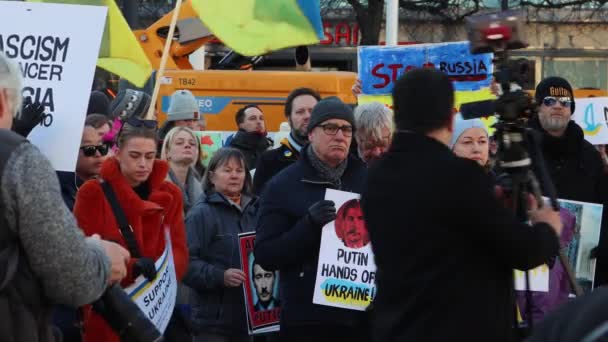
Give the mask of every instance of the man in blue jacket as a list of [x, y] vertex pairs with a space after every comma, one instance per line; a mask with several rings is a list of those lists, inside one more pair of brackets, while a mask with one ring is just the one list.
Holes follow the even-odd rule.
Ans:
[[327, 188], [358, 193], [362, 191], [366, 176], [366, 168], [362, 162], [348, 156], [354, 128], [354, 117], [351, 109], [336, 98], [329, 98], [321, 101], [314, 107], [308, 127], [309, 145], [303, 148], [301, 159], [281, 172], [268, 183], [262, 195], [262, 203], [255, 247], [255, 259], [265, 270], [280, 270], [280, 288], [282, 308], [281, 319], [281, 341], [297, 342], [302, 341], [366, 341], [365, 313], [313, 304], [313, 297], [320, 245], [322, 227], [336, 218], [335, 203], [324, 199]]

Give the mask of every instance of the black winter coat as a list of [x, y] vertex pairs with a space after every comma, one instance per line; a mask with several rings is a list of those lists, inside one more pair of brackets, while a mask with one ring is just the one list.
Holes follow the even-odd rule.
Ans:
[[244, 154], [248, 169], [251, 170], [256, 167], [259, 157], [272, 146], [273, 142], [264, 135], [254, 132], [247, 132], [239, 130], [230, 142], [229, 147], [239, 149]]
[[278, 148], [264, 152], [259, 159], [254, 176], [253, 183], [253, 192], [258, 195], [261, 194], [266, 183], [274, 176], [284, 169], [297, 161], [301, 154], [293, 147], [291, 145], [287, 139], [284, 139]]
[[186, 216], [186, 224], [190, 261], [183, 282], [194, 290], [192, 296], [192, 317], [195, 330], [226, 335], [241, 334], [247, 334], [247, 329], [244, 294], [242, 286], [229, 288], [224, 286], [224, 271], [230, 268], [242, 269], [241, 265], [238, 238], [238, 234], [255, 230], [259, 202], [256, 196], [248, 201], [243, 197], [244, 206], [242, 210], [227, 200], [224, 196], [217, 193], [213, 193], [208, 196], [202, 195]]
[[[332, 187], [330, 183], [320, 178], [304, 153], [297, 162], [281, 172], [267, 184], [262, 196], [262, 202], [255, 246], [255, 258], [265, 270], [280, 270], [281, 318], [281, 330], [285, 327], [299, 327], [308, 325], [342, 327], [352, 327], [364, 322], [365, 313], [312, 304], [317, 269], [322, 227], [313, 224], [308, 215], [308, 210], [311, 205], [324, 199], [326, 190]], [[367, 170], [361, 162], [349, 158], [347, 167], [341, 179], [341, 186], [338, 190], [361, 193], [366, 180]]]
[[597, 253], [598, 260], [595, 281], [596, 285], [608, 284], [608, 208], [607, 204], [608, 194], [608, 184], [600, 154], [592, 144], [585, 140], [583, 131], [574, 121], [570, 121], [563, 137], [557, 138], [550, 135], [543, 129], [537, 117], [529, 121], [530, 127], [542, 133], [541, 148], [547, 169], [555, 186], [558, 198], [585, 202], [598, 203], [604, 205], [600, 243]]
[[538, 224], [531, 227], [521, 223], [495, 199], [492, 179], [476, 162], [456, 157], [448, 147], [434, 139], [416, 133], [396, 133], [391, 148], [382, 158], [371, 166], [367, 185], [362, 198], [364, 216], [369, 230], [378, 269], [377, 277], [378, 293], [374, 303], [374, 317], [372, 325], [374, 340], [379, 342], [404, 341], [511, 341], [514, 309], [513, 269], [530, 269], [543, 263], [557, 253], [559, 246], [557, 236], [548, 224]]

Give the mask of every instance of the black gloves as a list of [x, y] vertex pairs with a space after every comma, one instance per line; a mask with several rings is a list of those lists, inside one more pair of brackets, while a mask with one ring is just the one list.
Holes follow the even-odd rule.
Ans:
[[308, 214], [313, 224], [322, 226], [336, 219], [336, 213], [335, 202], [328, 200], [322, 200], [312, 205], [308, 210]]
[[154, 261], [148, 258], [143, 257], [137, 260], [133, 266], [133, 277], [136, 278], [140, 275], [143, 275], [147, 280], [151, 281], [155, 278], [157, 274], [155, 266]]
[[45, 107], [41, 104], [37, 102], [33, 103], [24, 103], [21, 113], [20, 118], [14, 118], [13, 121], [12, 130], [16, 133], [24, 137], [27, 137], [34, 127], [39, 124], [44, 118], [45, 112]]

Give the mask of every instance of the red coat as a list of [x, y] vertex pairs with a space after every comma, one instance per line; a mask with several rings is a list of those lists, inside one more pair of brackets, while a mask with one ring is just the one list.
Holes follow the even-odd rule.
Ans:
[[[164, 232], [163, 225], [169, 225], [177, 279], [181, 280], [187, 269], [188, 255], [183, 213], [183, 201], [181, 192], [177, 186], [165, 180], [168, 172], [168, 163], [158, 160], [154, 162], [153, 170], [148, 179], [150, 194], [147, 201], [141, 199], [134, 191], [120, 171], [118, 162], [113, 158], [108, 158], [102, 165], [101, 178], [111, 185], [126, 216], [132, 228], [142, 256], [157, 260], [163, 253], [165, 246]], [[126, 248], [127, 246], [121, 234], [112, 210], [106, 198], [99, 181], [93, 180], [84, 184], [78, 192], [74, 209], [74, 213], [79, 225], [86, 235], [99, 234], [102, 239], [114, 241], [119, 243]], [[87, 307], [84, 311], [84, 341], [119, 342], [118, 338], [102, 318], [93, 312]], [[132, 268], [137, 259], [131, 258], [128, 267], [127, 277], [121, 282], [121, 286], [126, 287], [134, 282]]]

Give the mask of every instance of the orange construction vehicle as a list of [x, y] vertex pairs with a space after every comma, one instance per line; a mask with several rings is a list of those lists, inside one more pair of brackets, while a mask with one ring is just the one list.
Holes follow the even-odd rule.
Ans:
[[[251, 71], [252, 65], [261, 57], [247, 58], [231, 53], [216, 65], [212, 65], [210, 70], [194, 70], [188, 58], [192, 53], [215, 38], [203, 24], [190, 5], [190, 1], [185, 1], [180, 11], [166, 69], [162, 78], [159, 96], [156, 104], [159, 111], [158, 119], [161, 123], [165, 120], [171, 94], [178, 89], [188, 89], [197, 97], [201, 114], [205, 114], [208, 130], [223, 131], [236, 131], [235, 116], [237, 109], [247, 104], [258, 104], [265, 114], [267, 129], [271, 131], [278, 131], [280, 123], [285, 121], [284, 112], [285, 99], [291, 90], [300, 87], [308, 87], [317, 90], [322, 97], [337, 96], [347, 103], [355, 103], [356, 99], [350, 90], [356, 79], [356, 73], [350, 72], [265, 71]], [[155, 69], [158, 69], [173, 12], [170, 12], [146, 29], [134, 32]]]

